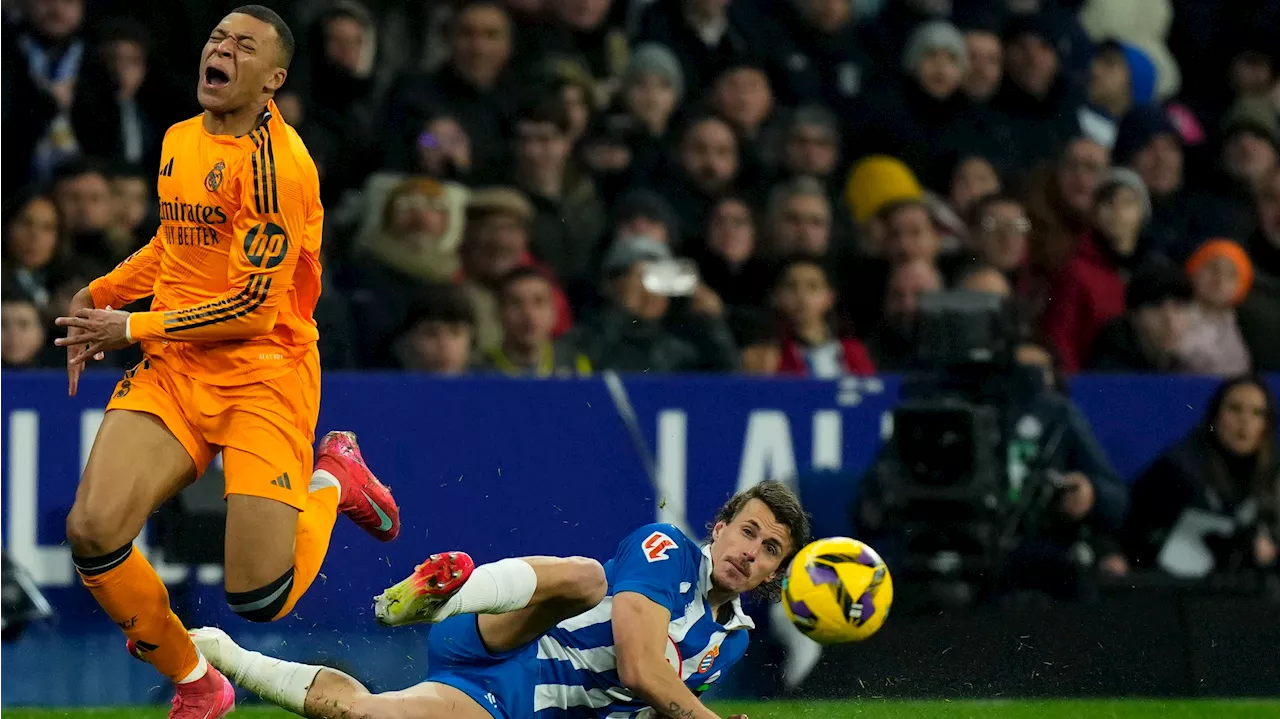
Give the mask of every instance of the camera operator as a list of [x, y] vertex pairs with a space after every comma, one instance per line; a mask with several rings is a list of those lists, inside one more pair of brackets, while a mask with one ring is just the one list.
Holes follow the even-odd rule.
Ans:
[[1041, 370], [1042, 380], [1028, 383], [1024, 392], [1014, 392], [1010, 418], [1013, 433], [1008, 444], [1008, 470], [1011, 491], [1021, 493], [1037, 471], [1044, 472], [1052, 487], [1051, 498], [1040, 517], [1031, 517], [1034, 529], [1025, 535], [1010, 555], [1001, 591], [1030, 590], [1044, 592], [1057, 599], [1084, 599], [1092, 589], [1089, 575], [1094, 567], [1115, 577], [1127, 573], [1128, 568], [1118, 541], [1127, 503], [1125, 488], [1082, 413], [1066, 394], [1053, 356], [1045, 346], [1025, 341], [1015, 351], [1018, 366]]
[[[1094, 568], [1112, 574], [1124, 574], [1128, 568], [1119, 549], [1118, 537], [1126, 506], [1125, 489], [1084, 417], [1062, 390], [1052, 354], [1041, 344], [1023, 342], [1016, 347], [1014, 364], [1001, 379], [1006, 391], [1001, 422], [1007, 438], [996, 446], [1005, 448], [1005, 508], [999, 519], [1001, 540], [993, 573], [977, 578], [976, 595], [999, 599], [1030, 594], [1061, 600], [1085, 599], [1092, 596]], [[854, 522], [862, 537], [882, 548], [882, 555], [905, 551], [909, 537], [897, 535], [896, 515], [912, 511], [912, 507], [890, 507], [885, 503], [883, 466], [865, 478], [860, 496], [854, 503]], [[887, 451], [876, 464], [887, 460]]]

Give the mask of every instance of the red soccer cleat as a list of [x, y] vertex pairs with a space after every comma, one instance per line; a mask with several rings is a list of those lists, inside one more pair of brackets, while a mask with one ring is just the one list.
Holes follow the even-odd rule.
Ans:
[[375, 615], [378, 622], [386, 626], [399, 626], [421, 623], [434, 623], [440, 620], [439, 611], [453, 595], [457, 593], [470, 578], [475, 568], [474, 561], [465, 553], [456, 551], [431, 555], [426, 561], [416, 567], [413, 574], [375, 597]]
[[387, 542], [396, 538], [400, 530], [400, 520], [398, 507], [388, 487], [381, 483], [367, 466], [360, 451], [355, 433], [347, 431], [336, 431], [327, 433], [320, 443], [317, 452], [316, 471], [324, 470], [336, 477], [341, 484], [339, 510], [367, 532], [380, 541]]
[[168, 719], [220, 719], [235, 710], [235, 691], [229, 680], [210, 664], [205, 676], [192, 682], [176, 685], [176, 689]]

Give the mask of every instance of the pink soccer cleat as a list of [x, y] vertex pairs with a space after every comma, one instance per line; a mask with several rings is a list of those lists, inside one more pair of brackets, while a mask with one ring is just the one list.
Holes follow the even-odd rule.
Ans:
[[316, 471], [324, 470], [336, 477], [341, 485], [340, 512], [347, 515], [353, 522], [380, 541], [387, 542], [396, 538], [400, 530], [400, 520], [398, 507], [388, 487], [381, 483], [371, 471], [363, 459], [355, 434], [348, 431], [337, 431], [326, 434], [320, 443], [317, 452]]
[[386, 590], [375, 598], [375, 615], [378, 622], [387, 626], [398, 626], [439, 621], [438, 611], [469, 579], [475, 568], [474, 562], [467, 553], [457, 551], [432, 555], [415, 569], [412, 575]]
[[229, 680], [210, 664], [204, 677], [192, 682], [176, 685], [176, 690], [168, 717], [172, 719], [221, 719], [235, 710], [235, 691]]

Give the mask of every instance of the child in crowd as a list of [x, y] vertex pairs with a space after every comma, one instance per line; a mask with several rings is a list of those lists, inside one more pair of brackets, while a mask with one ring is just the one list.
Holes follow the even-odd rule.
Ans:
[[785, 329], [779, 373], [824, 378], [874, 374], [875, 368], [864, 345], [854, 337], [839, 334], [834, 330], [831, 314], [835, 306], [836, 296], [821, 261], [815, 258], [799, 257], [790, 260], [782, 268], [773, 292], [774, 303], [781, 316]]

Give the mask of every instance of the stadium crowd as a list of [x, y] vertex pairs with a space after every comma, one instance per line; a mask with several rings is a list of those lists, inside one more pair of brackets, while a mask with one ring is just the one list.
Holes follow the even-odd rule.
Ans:
[[[479, 371], [541, 376], [619, 371], [737, 371], [830, 377], [902, 369], [913, 355], [912, 329], [921, 294], [950, 286], [1001, 293], [1015, 305], [1027, 338], [1049, 351], [1060, 371], [1196, 372], [1228, 376], [1280, 369], [1280, 6], [1276, 0], [605, 0], [281, 0], [272, 4], [294, 27], [300, 46], [277, 107], [301, 134], [318, 165], [326, 207], [325, 290], [316, 313], [326, 368], [379, 367], [445, 374]], [[3, 362], [6, 369], [62, 366], [51, 323], [77, 289], [149, 240], [160, 218], [153, 192], [164, 128], [197, 112], [191, 78], [205, 31], [236, 3], [201, 0], [20, 0], [4, 3]]]

